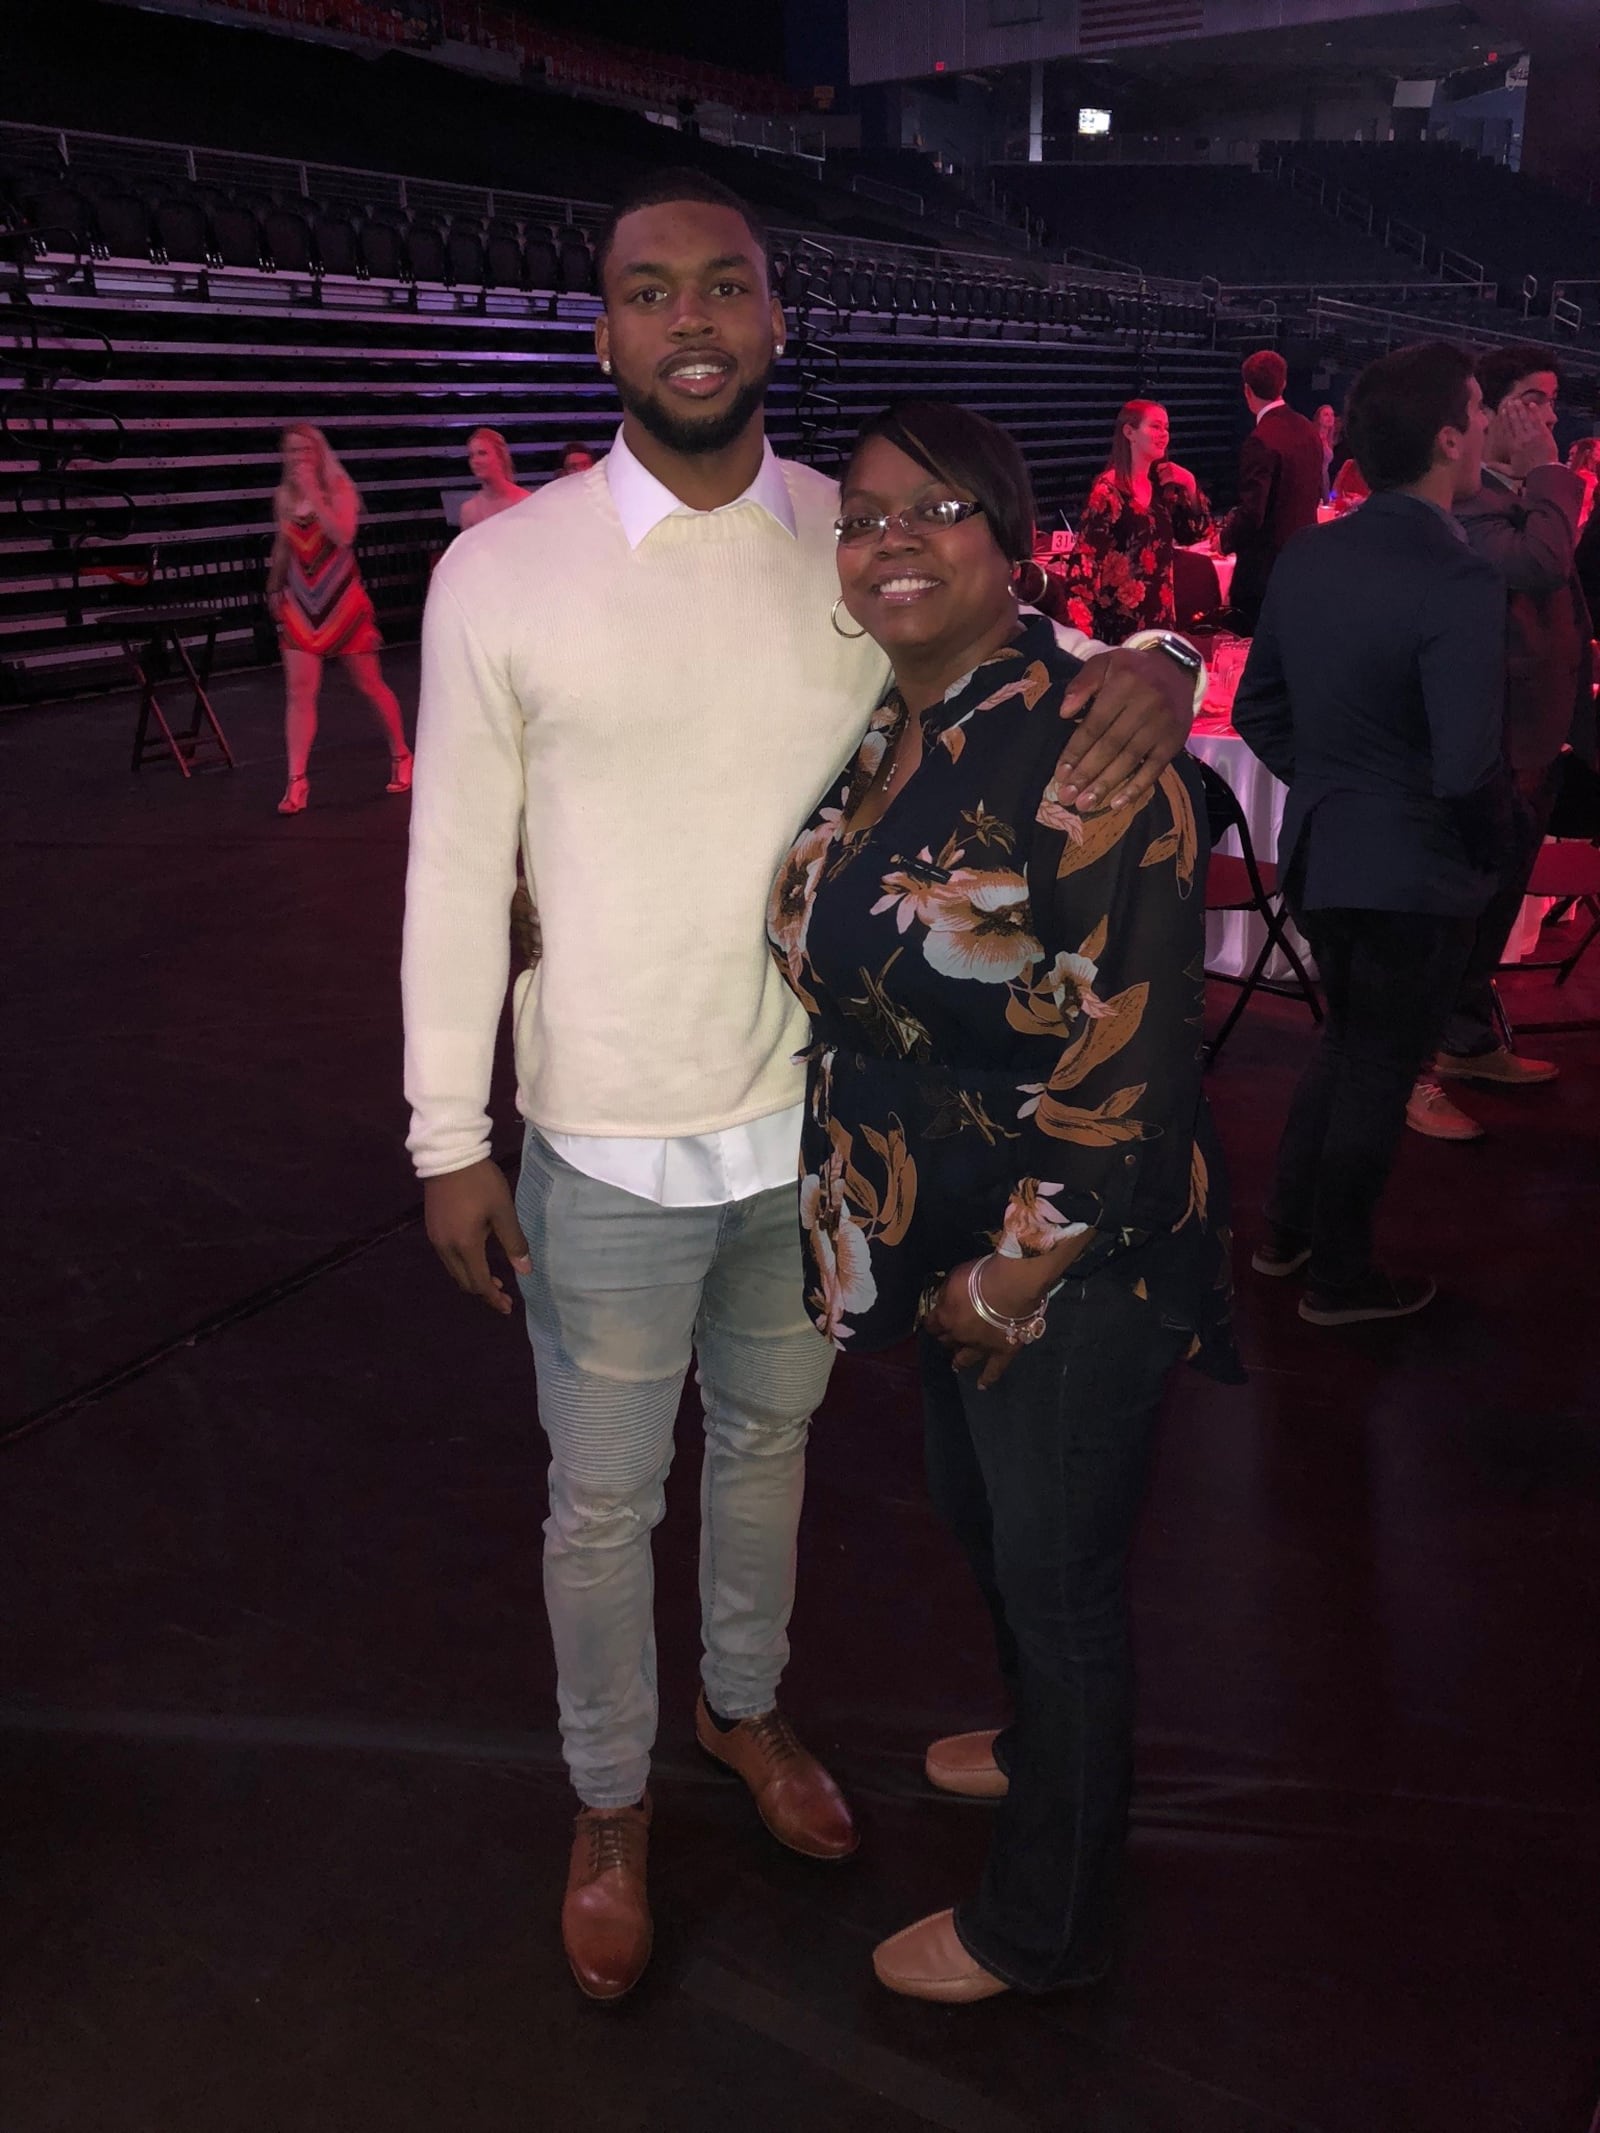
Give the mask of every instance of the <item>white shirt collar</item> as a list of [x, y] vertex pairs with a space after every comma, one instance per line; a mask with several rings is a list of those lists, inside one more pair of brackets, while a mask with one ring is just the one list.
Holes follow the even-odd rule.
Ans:
[[[677, 512], [691, 517], [718, 515], [695, 510], [681, 501], [631, 453], [620, 427], [604, 464], [610, 492], [630, 548], [635, 549], [667, 517]], [[730, 511], [750, 502], [765, 510], [792, 538], [797, 534], [793, 505], [780, 463], [769, 442], [765, 440], [761, 465], [754, 480], [740, 496], [716, 511]]]
[[1286, 405], [1285, 401], [1281, 396], [1261, 409], [1256, 417], [1257, 424], [1268, 413]]

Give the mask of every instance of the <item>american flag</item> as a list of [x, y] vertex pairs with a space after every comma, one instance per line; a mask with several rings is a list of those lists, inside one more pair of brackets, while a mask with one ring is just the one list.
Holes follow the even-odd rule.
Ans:
[[1204, 29], [1204, 0], [1079, 0], [1079, 46], [1084, 52], [1161, 41], [1173, 36]]

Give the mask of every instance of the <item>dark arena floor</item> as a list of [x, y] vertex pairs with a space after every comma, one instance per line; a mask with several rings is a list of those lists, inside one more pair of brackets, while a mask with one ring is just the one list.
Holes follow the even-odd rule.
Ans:
[[[873, 1942], [967, 1888], [985, 1845], [984, 1813], [930, 1794], [919, 1767], [929, 1737], [987, 1722], [995, 1693], [979, 1602], [923, 1497], [914, 1377], [902, 1354], [842, 1363], [815, 1431], [788, 1708], [860, 1807], [867, 1842], [842, 1870], [788, 1857], [694, 1751], [696, 1409], [690, 1393], [657, 1557], [664, 1693], [653, 1854], [657, 1955], [641, 1989], [613, 2010], [578, 1998], [557, 1942], [569, 1825], [537, 1564], [544, 1465], [524, 1335], [459, 1298], [429, 1253], [402, 1144], [396, 951], [408, 802], [383, 797], [384, 755], [359, 703], [330, 676], [310, 812], [282, 822], [276, 674], [218, 685], [240, 767], [185, 783], [167, 767], [129, 776], [127, 698], [14, 714], [0, 728], [7, 903], [6, 1184], [0, 1678], [0, 2127], [18, 2133], [627, 2133], [752, 2125], [783, 2133], [1591, 2133], [1600, 2089], [1597, 1621], [1600, 1617], [1600, 1372], [1594, 1336], [1600, 1037], [1538, 1039], [1564, 1071], [1553, 1088], [1467, 1099], [1491, 1135], [1468, 1149], [1407, 1139], [1386, 1222], [1394, 1263], [1436, 1271], [1445, 1296], [1421, 1321], [1339, 1336], [1302, 1325], [1287, 1286], [1240, 1278], [1247, 1388], [1177, 1387], [1135, 1565], [1142, 1704], [1130, 1882], [1119, 1968], [1089, 1995], [943, 2011], [892, 1998], [871, 1977]], [[1212, 1079], [1246, 1243], [1308, 1025], [1297, 1009], [1253, 1006]], [[1563, 1012], [1600, 1006], [1600, 953], [1569, 989]], [[1511, 982], [1513, 1014], [1550, 1014], [1547, 980]], [[409, 707], [415, 654], [390, 659]]]

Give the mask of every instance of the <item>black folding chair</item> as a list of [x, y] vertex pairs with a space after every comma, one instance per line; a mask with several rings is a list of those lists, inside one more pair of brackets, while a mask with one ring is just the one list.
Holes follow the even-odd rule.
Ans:
[[[1304, 1001], [1317, 1025], [1324, 1019], [1320, 999], [1287, 927], [1275, 865], [1258, 861], [1245, 813], [1231, 786], [1214, 767], [1196, 756], [1204, 791], [1211, 846], [1205, 889], [1205, 910], [1220, 913], [1253, 913], [1262, 923], [1266, 937], [1249, 971], [1243, 976], [1207, 969], [1208, 978], [1238, 988], [1239, 995], [1215, 1037], [1202, 1048], [1207, 1065], [1215, 1064], [1240, 1017], [1257, 991]], [[1267, 967], [1275, 950], [1283, 955], [1291, 973], [1292, 983], [1267, 978]], [[1230, 831], [1238, 838], [1239, 856], [1223, 853], [1216, 849]]]

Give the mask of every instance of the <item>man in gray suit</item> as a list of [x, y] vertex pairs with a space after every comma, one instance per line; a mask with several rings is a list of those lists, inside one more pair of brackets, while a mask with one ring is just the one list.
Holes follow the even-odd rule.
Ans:
[[1285, 1277], [1307, 1267], [1300, 1316], [1321, 1326], [1411, 1315], [1434, 1298], [1431, 1278], [1387, 1275], [1374, 1264], [1372, 1224], [1403, 1130], [1408, 1096], [1455, 999], [1479, 919], [1504, 863], [1509, 793], [1502, 761], [1505, 679], [1505, 588], [1499, 573], [1470, 550], [1454, 509], [1478, 489], [1487, 422], [1470, 354], [1439, 342], [1403, 349], [1367, 367], [1349, 397], [1347, 434], [1373, 495], [1354, 515], [1299, 535], [1278, 559], [1233, 712], [1238, 731], [1288, 790], [1278, 857], [1290, 904], [1317, 957], [1328, 1002], [1323, 1034], [1294, 1096], [1268, 1205], [1269, 1235], [1252, 1259], [1257, 1272]]
[[1575, 562], [1584, 485], [1560, 462], [1555, 441], [1559, 379], [1549, 350], [1527, 344], [1498, 347], [1479, 360], [1476, 372], [1490, 417], [1482, 488], [1458, 507], [1470, 547], [1497, 570], [1508, 591], [1508, 683], [1504, 748], [1516, 791], [1515, 835], [1501, 883], [1480, 918], [1467, 969], [1431, 1072], [1418, 1082], [1408, 1106], [1408, 1124], [1431, 1138], [1461, 1141], [1480, 1139], [1485, 1129], [1447, 1095], [1441, 1084], [1477, 1083], [1512, 1090], [1557, 1079], [1557, 1066], [1516, 1053], [1501, 1043], [1492, 988], [1561, 786], [1563, 753], [1569, 745], [1592, 766], [1596, 752], [1591, 663], [1592, 621]]

